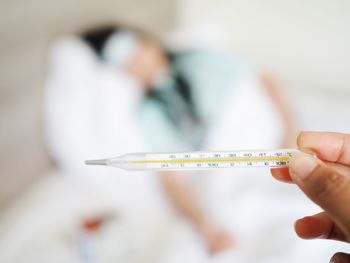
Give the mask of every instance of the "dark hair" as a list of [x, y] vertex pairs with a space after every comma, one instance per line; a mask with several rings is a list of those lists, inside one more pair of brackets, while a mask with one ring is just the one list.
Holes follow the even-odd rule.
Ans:
[[82, 32], [80, 35], [83, 40], [91, 47], [100, 58], [105, 44], [108, 39], [112, 34], [117, 33], [124, 30], [130, 31], [136, 34], [140, 39], [147, 40], [157, 43], [162, 50], [168, 55], [168, 51], [164, 44], [155, 36], [145, 31], [138, 28], [121, 24], [111, 25], [112, 24], [107, 24], [102, 26], [94, 27]]
[[[120, 25], [106, 25], [104, 26], [100, 26], [86, 31], [81, 34], [81, 38], [92, 48], [97, 56], [102, 60], [102, 53], [104, 46], [111, 35], [118, 32], [123, 30], [127, 30], [133, 32], [142, 39], [153, 41], [159, 45], [166, 55], [170, 65], [176, 60], [177, 55], [171, 52], [167, 49], [159, 39], [148, 33], [144, 31], [130, 26]], [[178, 93], [179, 93], [186, 103], [188, 113], [191, 119], [196, 123], [201, 122], [197, 112], [192, 95], [190, 84], [186, 77], [180, 72], [175, 72], [174, 79], [176, 83], [175, 88]], [[170, 112], [171, 111], [158, 93], [156, 89], [152, 89], [148, 92], [147, 96], [154, 99], [163, 104], [167, 108], [168, 114], [171, 120], [176, 124], [178, 120], [176, 120]]]
[[106, 42], [110, 36], [114, 33], [119, 31], [120, 30], [118, 27], [108, 26], [106, 27], [100, 28], [96, 30], [88, 31], [81, 34], [81, 38], [93, 49], [98, 56], [101, 56], [103, 48]]

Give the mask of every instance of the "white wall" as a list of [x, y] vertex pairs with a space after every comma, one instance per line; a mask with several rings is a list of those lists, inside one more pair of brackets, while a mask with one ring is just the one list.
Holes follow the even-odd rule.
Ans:
[[209, 30], [216, 27], [221, 33], [214, 36], [222, 36], [226, 46], [235, 53], [248, 59], [259, 67], [271, 70], [279, 76], [288, 90], [299, 116], [301, 129], [306, 129], [350, 131], [350, 105], [350, 1], [344, 0], [331, 1], [327, 0], [227, 0], [178, 0], [178, 28], [192, 28], [195, 32]]

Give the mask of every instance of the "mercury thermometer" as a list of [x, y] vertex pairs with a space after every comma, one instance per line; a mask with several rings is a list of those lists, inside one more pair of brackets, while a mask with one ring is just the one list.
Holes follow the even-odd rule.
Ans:
[[94, 160], [89, 160], [85, 161], [85, 164], [90, 165], [101, 165], [112, 166], [127, 170], [156, 170], [160, 171], [165, 170], [207, 170], [227, 168], [261, 167], [274, 168], [283, 167], [287, 167], [290, 161], [290, 158], [302, 153], [302, 152], [296, 149], [279, 149], [277, 150], [249, 150], [233, 151], [187, 152], [161, 153], [132, 153], [113, 158]]

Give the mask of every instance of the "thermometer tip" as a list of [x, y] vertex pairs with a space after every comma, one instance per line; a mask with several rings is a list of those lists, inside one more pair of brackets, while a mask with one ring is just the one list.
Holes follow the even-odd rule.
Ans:
[[108, 165], [107, 161], [109, 160], [107, 159], [101, 159], [97, 160], [86, 160], [85, 163], [87, 165]]

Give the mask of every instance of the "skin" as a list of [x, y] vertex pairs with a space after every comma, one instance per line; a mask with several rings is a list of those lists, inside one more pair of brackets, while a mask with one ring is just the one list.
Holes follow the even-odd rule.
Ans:
[[[319, 158], [317, 166], [305, 180], [299, 178], [291, 163], [289, 169], [272, 169], [272, 174], [276, 179], [288, 183], [295, 183], [310, 199], [323, 208], [324, 212], [297, 220], [295, 224], [295, 231], [302, 238], [309, 239], [320, 238], [350, 242], [350, 214], [343, 204], [350, 204], [350, 135], [334, 133], [305, 132], [298, 135], [297, 146], [315, 153]], [[217, 253], [231, 247], [233, 243], [232, 238], [229, 233], [217, 225], [205, 215], [188, 186], [179, 180], [175, 173], [162, 173], [162, 182], [170, 199], [182, 214], [189, 219], [207, 241], [208, 249], [211, 253]], [[128, 67], [129, 72], [144, 83], [145, 89], [149, 89], [160, 75], [167, 71], [169, 65], [165, 55], [153, 41], [145, 40], [135, 57]], [[265, 74], [260, 77], [263, 85], [283, 117], [286, 132], [283, 144], [287, 146], [292, 145], [291, 140], [293, 136], [293, 118], [278, 84], [270, 75]], [[343, 253], [337, 253], [332, 257], [331, 262], [350, 262], [350, 255]]]
[[170, 200], [180, 213], [188, 219], [207, 242], [208, 253], [215, 254], [230, 248], [234, 245], [231, 234], [215, 222], [215, 220], [206, 215], [193, 192], [185, 182], [180, 179], [176, 172], [161, 172], [161, 181], [165, 190]]
[[263, 72], [260, 77], [261, 82], [262, 86], [270, 97], [276, 108], [281, 115], [284, 129], [284, 134], [283, 139], [281, 143], [281, 147], [294, 147], [295, 145], [294, 139], [297, 134], [296, 130], [296, 126], [294, 118], [294, 115], [288, 102], [286, 99], [287, 97], [282, 91], [281, 85], [278, 81], [272, 74], [267, 72]]
[[[161, 182], [171, 202], [177, 209], [195, 228], [198, 232], [206, 241], [207, 245], [207, 249], [210, 254], [215, 254], [230, 248], [233, 246], [233, 239], [230, 233], [223, 228], [212, 219], [207, 216], [198, 202], [197, 198], [193, 193], [187, 184], [178, 177], [175, 172], [161, 172]], [[145, 91], [149, 90], [153, 87], [156, 80], [167, 72], [169, 68], [169, 63], [165, 54], [158, 44], [151, 40], [147, 39], [142, 39], [140, 47], [126, 69], [130, 73], [143, 84]]]
[[141, 43], [136, 53], [127, 66], [126, 70], [137, 79], [141, 81], [145, 90], [149, 90], [153, 87], [155, 82], [159, 77], [167, 72], [169, 68], [169, 63], [167, 57], [158, 44], [151, 40], [144, 38], [146, 39], [141, 40]]
[[[216, 223], [214, 219], [208, 216], [199, 204], [197, 198], [187, 184], [180, 179], [175, 172], [162, 172], [161, 175], [161, 182], [171, 202], [183, 216], [187, 218], [190, 223], [195, 227], [200, 235], [206, 240], [208, 252], [212, 254], [220, 253], [222, 251], [232, 248], [234, 245], [232, 234]], [[145, 38], [141, 40], [141, 44], [134, 57], [127, 66], [127, 71], [142, 83], [146, 91], [151, 89], [156, 81], [169, 70], [169, 63], [167, 57], [164, 52], [156, 42], [149, 39]], [[283, 142], [283, 146], [289, 146], [293, 144], [291, 138], [295, 138], [293, 117], [284, 96], [281, 92], [280, 86], [270, 74], [265, 73], [261, 77], [262, 86], [270, 97], [278, 111], [281, 113], [285, 128], [285, 134]]]
[[[296, 221], [295, 226], [295, 230], [298, 236], [305, 239], [313, 239], [318, 238], [336, 240], [350, 243], [350, 214], [349, 209], [344, 209], [344, 204], [350, 204], [350, 135], [346, 134], [325, 132], [302, 132], [297, 139], [297, 144], [299, 148], [315, 153], [319, 159], [314, 160], [316, 165], [312, 170], [306, 173], [307, 177], [299, 177], [305, 167], [300, 165], [301, 161], [308, 160], [309, 157], [298, 157], [291, 161], [289, 168], [277, 169], [272, 169], [271, 173], [277, 180], [288, 183], [294, 183], [314, 202], [325, 210], [318, 214], [305, 217]], [[337, 253], [332, 257], [331, 262], [350, 262], [350, 255], [343, 253]]]

